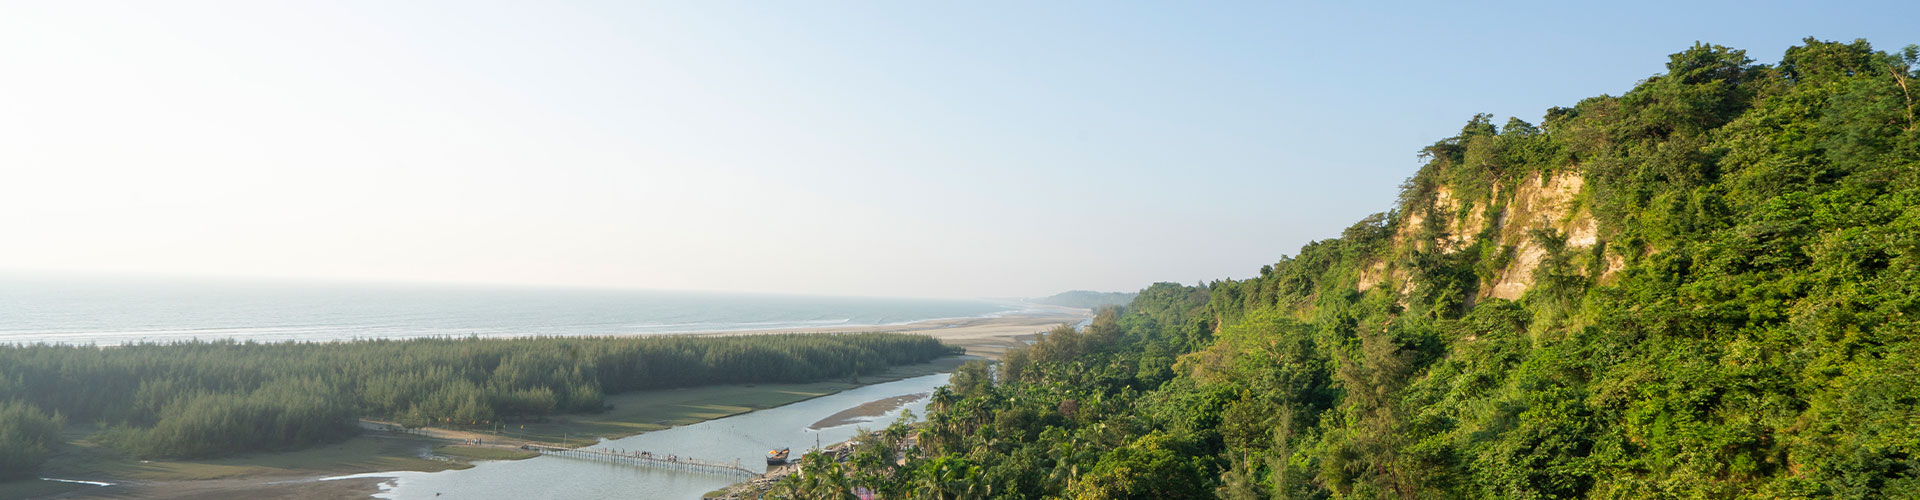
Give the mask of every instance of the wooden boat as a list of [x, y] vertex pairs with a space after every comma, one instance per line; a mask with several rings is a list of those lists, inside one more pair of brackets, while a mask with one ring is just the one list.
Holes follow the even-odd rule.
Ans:
[[781, 449], [770, 450], [767, 455], [766, 462], [770, 466], [787, 464], [790, 451], [789, 448], [779, 448]]

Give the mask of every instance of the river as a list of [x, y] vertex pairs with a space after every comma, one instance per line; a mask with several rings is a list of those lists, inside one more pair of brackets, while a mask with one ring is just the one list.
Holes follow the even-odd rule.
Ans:
[[[727, 476], [661, 470], [549, 456], [523, 460], [482, 462], [470, 469], [436, 472], [382, 472], [342, 477], [388, 477], [377, 497], [396, 500], [435, 499], [611, 499], [615, 498], [692, 499], [739, 481]], [[840, 411], [865, 403], [896, 396], [929, 392], [946, 383], [950, 374], [937, 374], [866, 386], [788, 405], [599, 443], [592, 448], [651, 452], [657, 455], [672, 454], [709, 461], [728, 462], [738, 459], [748, 469], [763, 470], [766, 450], [790, 446], [795, 458], [818, 442], [825, 446], [852, 438], [858, 428], [877, 429], [897, 418], [904, 409], [923, 414], [928, 399], [923, 398], [870, 421], [812, 430], [809, 426]]]

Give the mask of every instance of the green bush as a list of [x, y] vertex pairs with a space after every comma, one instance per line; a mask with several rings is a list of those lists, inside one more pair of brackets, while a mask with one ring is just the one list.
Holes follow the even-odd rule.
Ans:
[[32, 478], [37, 470], [60, 440], [59, 435], [64, 420], [56, 415], [51, 416], [33, 405], [12, 401], [0, 401], [0, 481]]

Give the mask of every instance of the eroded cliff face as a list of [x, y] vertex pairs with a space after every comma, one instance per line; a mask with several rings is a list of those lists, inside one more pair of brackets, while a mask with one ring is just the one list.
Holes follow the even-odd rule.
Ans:
[[[1473, 250], [1494, 252], [1494, 262], [1502, 262], [1481, 279], [1475, 298], [1520, 299], [1535, 283], [1535, 273], [1555, 245], [1579, 255], [1585, 255], [1604, 242], [1586, 196], [1587, 181], [1579, 171], [1571, 169], [1554, 173], [1536, 173], [1510, 185], [1495, 184], [1481, 197], [1464, 198], [1451, 186], [1438, 186], [1427, 201], [1406, 208], [1393, 223], [1392, 251], [1362, 268], [1355, 286], [1363, 292], [1389, 283], [1402, 298], [1414, 292], [1417, 286], [1405, 258], [1412, 252], [1435, 252], [1446, 254]], [[1626, 260], [1610, 252], [1605, 255], [1604, 275], [1623, 268]]]
[[1598, 243], [1597, 225], [1589, 207], [1576, 202], [1585, 186], [1585, 178], [1577, 173], [1563, 173], [1558, 175], [1535, 175], [1523, 181], [1514, 189], [1512, 202], [1501, 218], [1501, 245], [1512, 249], [1514, 257], [1493, 282], [1481, 284], [1480, 296], [1516, 300], [1535, 284], [1534, 273], [1547, 255], [1546, 245], [1540, 238], [1561, 238], [1567, 250], [1578, 250], [1592, 247]]

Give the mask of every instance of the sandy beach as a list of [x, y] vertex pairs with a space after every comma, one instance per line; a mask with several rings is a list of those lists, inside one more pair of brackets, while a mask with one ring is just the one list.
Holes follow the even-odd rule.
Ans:
[[754, 330], [692, 333], [696, 335], [743, 335], [797, 333], [844, 333], [877, 332], [908, 333], [929, 335], [947, 343], [964, 347], [969, 355], [998, 360], [1008, 349], [1022, 344], [1021, 338], [1044, 332], [1063, 324], [1076, 324], [1091, 317], [1091, 311], [1086, 309], [1036, 305], [1030, 310], [988, 317], [931, 320], [897, 325], [832, 327], [794, 329]]

